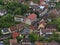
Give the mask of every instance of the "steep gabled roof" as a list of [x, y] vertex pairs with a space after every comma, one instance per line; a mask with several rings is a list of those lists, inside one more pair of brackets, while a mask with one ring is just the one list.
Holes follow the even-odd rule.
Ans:
[[35, 20], [37, 17], [38, 16], [34, 13], [30, 14], [27, 18], [31, 20]]
[[11, 25], [10, 30], [13, 31], [17, 30], [17, 27], [16, 26], [12, 26]]
[[13, 38], [15, 38], [20, 35], [19, 34], [18, 32], [14, 32], [12, 35]]

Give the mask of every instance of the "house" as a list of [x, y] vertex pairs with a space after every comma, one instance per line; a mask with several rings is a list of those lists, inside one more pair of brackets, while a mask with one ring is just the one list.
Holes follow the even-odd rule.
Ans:
[[55, 32], [56, 34], [60, 34], [60, 32]]
[[47, 10], [48, 4], [44, 1], [46, 0], [40, 0], [40, 3], [39, 8], [40, 6], [39, 16], [43, 16], [43, 15], [47, 14], [48, 8]]
[[53, 9], [49, 11], [48, 16], [48, 21], [51, 20], [53, 20], [59, 17], [59, 14], [57, 10], [55, 9]]
[[4, 28], [1, 30], [2, 34], [9, 34], [10, 33], [10, 29], [8, 28]]
[[44, 0], [40, 0], [40, 5], [45, 4]]
[[29, 35], [30, 33], [30, 29], [28, 28], [26, 28], [20, 33], [24, 35]]
[[49, 13], [53, 13], [55, 15], [59, 16], [58, 13], [59, 12], [55, 9], [52, 9], [52, 11], [51, 9]]
[[38, 7], [42, 10], [44, 10], [45, 6], [42, 6], [42, 5]]
[[49, 22], [58, 18], [59, 16], [59, 14], [57, 10], [55, 9], [53, 9], [49, 11], [48, 14], [47, 14], [41, 17], [47, 22]]
[[38, 19], [35, 21], [29, 26], [30, 32], [34, 32], [37, 31], [38, 27], [39, 24], [38, 24], [40, 20], [41, 19]]
[[48, 24], [47, 23], [46, 28], [48, 28], [54, 31], [57, 31], [57, 26], [53, 24]]
[[30, 25], [29, 30], [30, 28], [30, 33], [38, 31], [37, 30], [37, 26], [35, 25]]
[[25, 24], [31, 25], [32, 23], [32, 22], [36, 21], [37, 17], [38, 16], [34, 13], [31, 14], [26, 18], [24, 22], [25, 22]]
[[4, 10], [0, 10], [0, 16], [4, 16], [7, 12]]
[[56, 5], [55, 3], [52, 3], [51, 2], [50, 7], [54, 8]]
[[15, 26], [11, 26], [10, 29], [11, 33], [15, 32], [16, 30], [17, 32], [17, 27]]
[[26, 17], [30, 15], [30, 13], [28, 12], [24, 15], [26, 15]]
[[0, 45], [4, 45], [4, 42], [2, 41], [0, 41]]
[[37, 30], [37, 27], [32, 25], [30, 25], [29, 29], [30, 27], [30, 30], [34, 31], [32, 30]]
[[41, 12], [39, 12], [39, 15], [40, 17], [45, 15], [47, 13], [48, 9], [46, 9]]
[[11, 37], [11, 34], [8, 34], [0, 36], [0, 41], [1, 41], [8, 38], [10, 35]]
[[30, 10], [35, 11], [33, 12], [38, 12], [40, 17], [41, 16], [42, 16], [46, 14], [48, 10], [48, 8], [47, 10], [48, 5], [47, 3], [46, 5], [43, 0], [39, 0], [45, 4], [36, 5], [31, 5], [29, 6]]
[[23, 17], [18, 15], [16, 15], [15, 17], [14, 15], [14, 20], [18, 22], [23, 22]]
[[20, 23], [16, 25], [17, 30], [20, 31], [23, 29], [24, 29], [25, 25], [24, 27], [24, 24]]
[[48, 4], [50, 0], [40, 0], [40, 5], [48, 6]]
[[20, 45], [31, 45], [31, 43], [29, 39], [30, 38], [25, 38], [22, 40], [22, 44]]
[[41, 34], [39, 34], [45, 36], [48, 35], [52, 35], [54, 31], [48, 28], [44, 29], [42, 29], [40, 30]]
[[48, 10], [46, 6], [48, 5], [43, 4], [45, 5], [38, 6], [40, 7], [39, 16], [44, 16], [46, 14]]
[[52, 35], [53, 33], [55, 31], [48, 28], [45, 29], [41, 29], [36, 31], [35, 33], [36, 33], [40, 36]]
[[18, 32], [14, 32], [13, 34], [12, 32], [12, 37], [15, 38], [19, 36], [19, 33]]
[[47, 45], [47, 43], [43, 42], [36, 41], [35, 44], [36, 45]]
[[18, 45], [17, 40], [18, 39], [11, 39], [9, 40], [10, 44], [11, 45]]
[[30, 5], [29, 8], [29, 10], [31, 10], [35, 12], [39, 11], [40, 9], [38, 5]]
[[59, 43], [55, 41], [49, 42], [48, 43], [42, 42], [37, 41], [37, 42], [34, 43], [37, 45], [59, 45]]
[[0, 10], [0, 16], [4, 16], [7, 12], [4, 10]]
[[60, 0], [54, 0], [54, 2], [60, 2]]
[[29, 6], [30, 10], [34, 11], [35, 12], [45, 11], [43, 10], [47, 7], [49, 6], [46, 4], [42, 4], [40, 5], [31, 5]]
[[12, 26], [9, 28], [11, 32], [12, 33], [16, 31], [20, 31], [20, 30], [24, 29], [24, 25], [21, 23], [17, 24], [16, 26]]
[[48, 45], [60, 45], [58, 42], [54, 41], [50, 42], [49, 41]]
[[56, 25], [53, 25], [49, 24], [51, 25], [46, 25], [44, 29], [41, 29], [37, 31], [39, 35], [43, 35], [44, 36], [54, 34], [52, 33], [57, 31]]
[[56, 2], [56, 3], [60, 2], [60, 0], [50, 0], [50, 2]]
[[[56, 25], [52, 25], [48, 26], [50, 25], [44, 25], [46, 26], [42, 25], [41, 25], [37, 28], [39, 29], [35, 32], [39, 35], [43, 35], [44, 36], [54, 34], [52, 33], [57, 31]], [[44, 29], [44, 27], [45, 27], [45, 28]]]
[[57, 25], [49, 25], [51, 26], [47, 25], [46, 25], [44, 29], [41, 29], [36, 32], [39, 32], [39, 35], [43, 35], [44, 36], [54, 34], [52, 33], [57, 31], [56, 26]]
[[43, 45], [43, 43], [37, 42], [34, 43], [37, 45]]
[[44, 0], [44, 2], [50, 2], [50, 0]]
[[38, 29], [43, 28], [45, 28], [46, 23], [44, 19], [42, 19], [39, 23]]
[[37, 5], [39, 4], [32, 2], [34, 1], [30, 1], [30, 5]]
[[40, 24], [38, 26], [38, 30], [35, 32], [39, 35], [41, 35], [42, 34], [41, 29], [44, 29], [46, 25], [46, 21], [43, 19], [41, 20], [40, 20], [38, 24]]
[[39, 19], [38, 19], [35, 21], [29, 26], [30, 30], [37, 30]]

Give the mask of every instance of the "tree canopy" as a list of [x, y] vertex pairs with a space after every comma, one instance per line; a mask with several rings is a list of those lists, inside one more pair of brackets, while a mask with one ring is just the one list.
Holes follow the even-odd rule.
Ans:
[[32, 32], [29, 36], [30, 41], [33, 42], [37, 41], [39, 38], [39, 36], [37, 34], [33, 33]]
[[7, 28], [11, 26], [16, 24], [16, 22], [14, 20], [13, 16], [9, 14], [7, 14], [7, 15], [1, 18], [0, 19], [0, 28]]

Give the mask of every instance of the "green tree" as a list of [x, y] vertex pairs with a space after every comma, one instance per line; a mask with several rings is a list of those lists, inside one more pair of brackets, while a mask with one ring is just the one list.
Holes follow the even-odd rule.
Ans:
[[1, 31], [1, 28], [0, 30], [0, 36], [2, 36], [3, 35]]
[[57, 26], [59, 32], [60, 30], [60, 17], [56, 19], [55, 23]]
[[3, 21], [8, 22], [12, 22], [13, 20], [13, 16], [9, 14], [8, 14], [0, 19]]
[[49, 18], [52, 20], [55, 20], [56, 19], [58, 15], [54, 14], [55, 13], [50, 13], [48, 17]]
[[4, 0], [0, 0], [0, 5], [4, 5]]
[[33, 0], [34, 2], [39, 3], [41, 1], [39, 0]]
[[15, 9], [14, 14], [17, 15], [15, 14], [20, 15], [21, 15], [21, 8], [17, 8], [19, 9]]
[[13, 2], [9, 3], [5, 6], [7, 6], [7, 10], [9, 9], [12, 10], [13, 10], [17, 7], [15, 7]]
[[3, 40], [4, 44], [5, 45], [9, 45], [9, 39], [5, 39]]
[[36, 34], [34, 33], [30, 33], [32, 34], [29, 34], [29, 38], [31, 42], [34, 42], [38, 40], [39, 38], [40, 37]]
[[49, 24], [53, 24], [57, 26], [57, 30], [60, 31], [60, 17], [57, 18], [57, 19], [47, 23]]
[[14, 19], [12, 15], [8, 14], [7, 15], [1, 18], [0, 21], [0, 28], [2, 28], [6, 27], [6, 28], [11, 26], [14, 22]]
[[56, 9], [60, 9], [60, 3], [59, 1], [56, 5]]
[[42, 36], [40, 36], [39, 39], [39, 41], [45, 42], [46, 40], [46, 38]]
[[50, 36], [48, 40], [49, 42], [54, 41], [58, 41], [58, 39], [59, 35], [55, 33], [53, 33], [51, 37]]
[[28, 11], [29, 7], [28, 5], [22, 4], [21, 9], [21, 13], [22, 15], [26, 13]]
[[22, 40], [24, 37], [24, 35], [19, 36], [17, 38], [18, 42]]

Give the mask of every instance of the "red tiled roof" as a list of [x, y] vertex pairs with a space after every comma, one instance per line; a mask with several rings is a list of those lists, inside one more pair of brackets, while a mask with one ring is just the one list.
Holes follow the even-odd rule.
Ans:
[[46, 4], [42, 4], [42, 6], [44, 6], [48, 7], [48, 5]]
[[35, 26], [31, 25], [30, 28], [32, 30], [36, 30], [37, 28]]
[[13, 31], [17, 30], [17, 27], [16, 26], [12, 26], [11, 25], [10, 30]]
[[34, 26], [30, 26], [30, 29], [34, 30], [36, 28]]
[[44, 2], [44, 0], [40, 0], [40, 2]]
[[17, 29], [24, 28], [24, 25], [20, 23], [21, 24], [18, 24], [16, 25]]
[[17, 26], [11, 26], [10, 29], [12, 31], [18, 30], [19, 29], [24, 28], [24, 25], [20, 23], [20, 24], [15, 25]]
[[37, 17], [38, 16], [34, 13], [30, 14], [27, 18], [31, 20], [35, 20]]
[[37, 42], [36, 41], [36, 45], [43, 45], [45, 43]]
[[40, 4], [42, 4], [44, 1], [45, 0], [40, 0]]
[[13, 38], [15, 38], [20, 35], [19, 34], [18, 32], [14, 32], [12, 35]]

